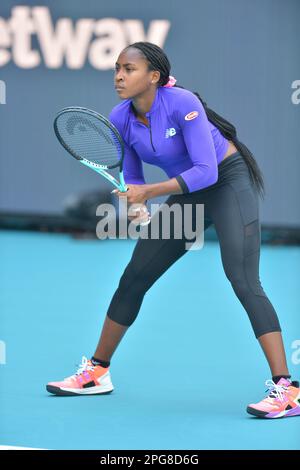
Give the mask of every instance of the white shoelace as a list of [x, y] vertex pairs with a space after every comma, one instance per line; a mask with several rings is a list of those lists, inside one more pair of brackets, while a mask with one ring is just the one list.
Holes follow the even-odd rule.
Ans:
[[69, 379], [75, 377], [79, 375], [86, 370], [93, 370], [94, 368], [95, 367], [88, 364], [88, 360], [86, 356], [82, 356], [82, 360], [81, 364], [78, 364], [78, 368], [75, 374], [70, 377], [64, 379], [64, 380]]
[[287, 388], [287, 387], [280, 385], [276, 384], [273, 380], [267, 380], [265, 383], [265, 385], [269, 388], [265, 391], [267, 392], [269, 391], [268, 397], [266, 398], [276, 398], [280, 400], [280, 401], [284, 401], [284, 393], [286, 392]]

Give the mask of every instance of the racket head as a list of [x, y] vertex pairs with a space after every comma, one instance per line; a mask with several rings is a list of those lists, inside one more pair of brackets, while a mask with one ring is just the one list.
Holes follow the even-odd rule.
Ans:
[[119, 167], [119, 171], [122, 172], [124, 155], [124, 144], [121, 136], [116, 128], [106, 117], [95, 111], [82, 107], [73, 106], [64, 108], [58, 112], [54, 120], [54, 131], [58, 140], [65, 149], [77, 160], [85, 160], [97, 168], [106, 170]]

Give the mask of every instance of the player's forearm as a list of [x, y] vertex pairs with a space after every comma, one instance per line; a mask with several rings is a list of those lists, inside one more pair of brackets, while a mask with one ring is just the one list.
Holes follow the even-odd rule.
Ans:
[[169, 194], [182, 194], [182, 190], [176, 178], [171, 178], [170, 180], [159, 183], [150, 184], [146, 184], [145, 187], [147, 198], [148, 199], [155, 198], [153, 197]]

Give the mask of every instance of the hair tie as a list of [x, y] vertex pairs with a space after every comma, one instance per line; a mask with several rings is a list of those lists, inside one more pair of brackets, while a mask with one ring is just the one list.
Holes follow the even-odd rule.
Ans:
[[162, 87], [173, 87], [177, 81], [175, 78], [176, 77], [170, 76], [169, 75], [169, 80], [167, 84]]

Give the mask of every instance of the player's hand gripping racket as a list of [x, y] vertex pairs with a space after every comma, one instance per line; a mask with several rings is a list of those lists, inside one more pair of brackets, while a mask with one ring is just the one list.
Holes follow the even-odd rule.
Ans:
[[[81, 163], [95, 171], [107, 179], [121, 192], [127, 192], [127, 188], [124, 179], [123, 173], [124, 143], [116, 127], [106, 118], [102, 115], [94, 111], [81, 107], [68, 107], [61, 110], [56, 116], [54, 122], [54, 130], [57, 138], [64, 148], [76, 159]], [[119, 181], [107, 171], [115, 169], [119, 169]], [[148, 220], [141, 222], [140, 225], [147, 225], [150, 221], [150, 217]]]

